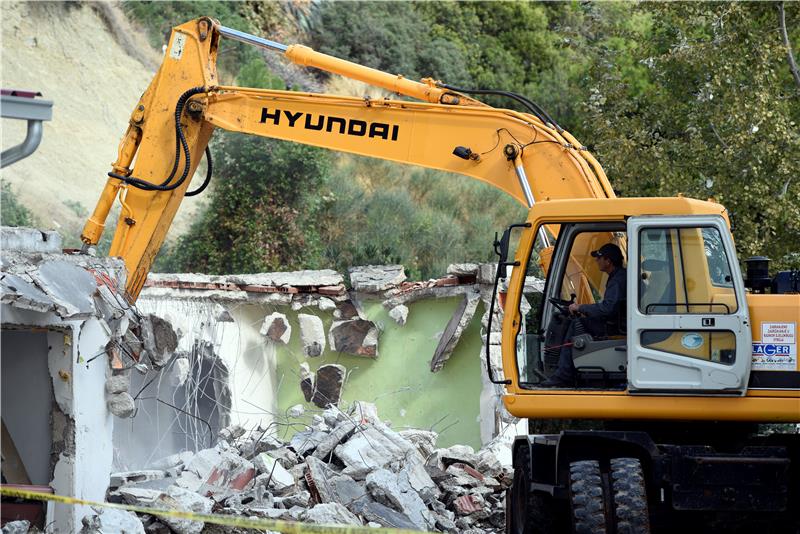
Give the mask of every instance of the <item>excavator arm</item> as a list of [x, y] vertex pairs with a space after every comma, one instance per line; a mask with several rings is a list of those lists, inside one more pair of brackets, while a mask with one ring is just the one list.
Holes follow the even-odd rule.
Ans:
[[[104, 190], [81, 236], [86, 247], [97, 244], [113, 202], [119, 198], [122, 210], [109, 254], [123, 257], [129, 274], [126, 292], [132, 302], [137, 297], [215, 128], [290, 141], [467, 175], [497, 187], [528, 207], [539, 201], [572, 198], [609, 198], [615, 196], [599, 164], [569, 133], [533, 114], [493, 108], [431, 80], [417, 82], [328, 56], [299, 45], [285, 46], [221, 26], [214, 20], [203, 18], [175, 27], [161, 67], [134, 110]], [[216, 70], [217, 48], [222, 38], [230, 38], [281, 52], [290, 60], [375, 85], [423, 102], [361, 98], [219, 85]]]

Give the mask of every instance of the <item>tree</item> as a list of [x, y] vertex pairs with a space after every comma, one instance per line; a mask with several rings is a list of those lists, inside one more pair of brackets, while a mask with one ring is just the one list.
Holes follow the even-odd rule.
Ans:
[[[619, 49], [602, 49], [592, 75], [593, 94], [589, 106], [596, 151], [616, 188], [625, 196], [671, 196], [681, 193], [698, 198], [714, 197], [727, 207], [735, 223], [734, 234], [740, 258], [761, 254], [772, 256], [778, 267], [798, 266], [800, 246], [800, 185], [796, 178], [800, 173], [800, 137], [797, 127], [800, 111], [773, 4], [728, 3], [641, 3], [632, 8], [636, 16], [644, 16], [653, 22], [647, 37], [640, 45], [626, 51], [631, 57], [619, 61]], [[629, 28], [611, 28], [622, 41], [633, 39]], [[798, 10], [791, 6], [794, 18]]]
[[21, 204], [11, 189], [10, 183], [5, 182], [0, 185], [0, 224], [7, 226], [35, 226], [35, 220], [31, 211]]
[[215, 144], [214, 151], [218, 159], [208, 207], [186, 235], [180, 238], [174, 249], [159, 267], [163, 269], [215, 274], [265, 272], [313, 266], [319, 255], [318, 229], [314, 224], [316, 214], [321, 207], [317, 193], [325, 178], [329, 162], [328, 154], [320, 149], [287, 142], [224, 133]]

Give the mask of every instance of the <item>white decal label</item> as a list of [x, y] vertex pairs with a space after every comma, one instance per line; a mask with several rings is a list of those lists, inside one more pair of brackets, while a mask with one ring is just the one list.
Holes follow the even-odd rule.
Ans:
[[183, 51], [186, 38], [184, 34], [176, 33], [173, 42], [170, 52], [170, 57], [177, 60], [181, 58]]
[[795, 327], [795, 323], [762, 323], [762, 342], [767, 343], [792, 344], [796, 344]]
[[796, 330], [796, 323], [762, 323], [762, 341], [754, 341], [752, 352], [752, 370], [785, 371], [794, 371], [798, 370]]

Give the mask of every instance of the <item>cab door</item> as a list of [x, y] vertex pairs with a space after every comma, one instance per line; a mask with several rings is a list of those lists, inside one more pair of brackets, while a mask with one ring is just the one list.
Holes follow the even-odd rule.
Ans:
[[652, 392], [745, 394], [751, 363], [751, 333], [743, 283], [730, 234], [724, 220], [718, 216], [644, 216], [629, 218], [628, 223], [628, 378], [630, 391]]

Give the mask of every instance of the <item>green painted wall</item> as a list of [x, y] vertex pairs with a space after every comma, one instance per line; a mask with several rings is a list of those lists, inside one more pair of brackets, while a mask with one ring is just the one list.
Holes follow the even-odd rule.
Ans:
[[[345, 366], [349, 373], [343, 392], [343, 407], [356, 400], [374, 402], [382, 419], [391, 421], [394, 429], [416, 428], [431, 429], [440, 433], [438, 443], [441, 448], [458, 443], [480, 448], [479, 413], [479, 398], [481, 390], [480, 325], [483, 310], [480, 304], [470, 325], [463, 335], [450, 359], [439, 373], [431, 373], [429, 364], [438, 342], [437, 334], [443, 331], [462, 297], [421, 300], [409, 305], [408, 322], [403, 326], [398, 325], [378, 301], [364, 302], [365, 315], [383, 327], [378, 346], [379, 355], [377, 360], [333, 352], [329, 348], [318, 358], [307, 358], [303, 355], [297, 313], [312, 313], [321, 317], [327, 332], [333, 320], [331, 313], [317, 311], [286, 312], [292, 328], [291, 340], [287, 346], [277, 346], [278, 409], [282, 413], [295, 404], [304, 404], [307, 414], [319, 413], [318, 407], [304, 401], [299, 385], [300, 379], [299, 365], [306, 360], [313, 371], [321, 365], [335, 363]], [[286, 429], [289, 436], [301, 428]]]

